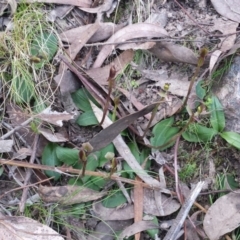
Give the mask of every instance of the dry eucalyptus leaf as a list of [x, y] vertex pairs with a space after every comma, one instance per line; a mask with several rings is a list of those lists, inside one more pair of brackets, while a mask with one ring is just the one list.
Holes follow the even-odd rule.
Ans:
[[74, 6], [83, 7], [87, 8], [91, 6], [92, 2], [92, 0], [25, 0], [26, 3], [33, 3], [38, 2], [50, 4], [52, 3], [59, 4], [73, 5]]
[[101, 202], [97, 202], [92, 205], [94, 213], [99, 217], [99, 218], [105, 221], [110, 220], [124, 220], [133, 219], [134, 217], [134, 210], [133, 205], [128, 205], [123, 208], [107, 208], [103, 206]]
[[205, 232], [210, 240], [217, 240], [223, 235], [232, 231], [238, 227], [240, 226], [240, 203], [239, 205], [240, 190], [235, 191], [221, 197], [215, 201], [208, 210], [205, 216], [203, 223], [203, 225]]
[[116, 75], [117, 75], [124, 71], [126, 65], [132, 61], [134, 54], [135, 53], [131, 50], [127, 50], [122, 53], [117, 57], [108, 65], [105, 66], [101, 68], [92, 68], [86, 71], [86, 74], [90, 76], [94, 81], [101, 85], [108, 85], [108, 83], [107, 81], [109, 77], [109, 73], [112, 66], [114, 66], [116, 71]]
[[118, 238], [120, 240], [124, 240], [122, 239], [128, 238], [133, 235], [140, 232], [151, 229], [158, 229], [158, 225], [157, 225], [151, 221], [140, 221], [136, 223], [135, 223], [128, 227], [120, 234]]
[[151, 49], [149, 49], [150, 52], [157, 56], [160, 60], [168, 62], [178, 62], [191, 64], [196, 65], [198, 61], [198, 59], [196, 55], [193, 51], [186, 47], [167, 42], [159, 42]]
[[104, 3], [103, 4], [97, 7], [91, 8], [81, 8], [81, 10], [82, 10], [89, 13], [104, 13], [109, 11], [112, 7], [114, 0], [106, 0], [102, 2]]
[[12, 151], [13, 141], [14, 140], [0, 140], [0, 153], [9, 152], [11, 152]]
[[163, 89], [166, 84], [170, 85], [169, 86], [168, 92], [169, 92], [175, 95], [185, 97], [187, 94], [189, 88], [190, 82], [188, 81], [188, 77], [186, 73], [182, 74], [182, 73], [175, 72], [170, 75], [166, 72], [168, 71], [156, 70], [142, 70], [141, 73], [144, 74], [144, 77], [153, 81], [156, 81], [156, 84], [153, 85], [158, 86], [159, 86]]
[[240, 9], [239, 0], [211, 0], [212, 4], [217, 12], [223, 16], [227, 18], [236, 22], [240, 23]]
[[120, 232], [125, 228], [132, 224], [132, 220], [126, 220], [122, 221], [100, 221], [97, 226], [94, 230], [93, 233], [88, 236], [87, 240], [114, 240], [116, 235], [116, 232]]
[[36, 116], [42, 120], [55, 125], [61, 127], [63, 126], [63, 122], [61, 121], [68, 121], [74, 118], [74, 115], [66, 112], [62, 112], [52, 111], [50, 107], [47, 108], [39, 114]]
[[118, 48], [121, 50], [129, 50], [127, 49], [137, 50], [141, 49], [142, 50], [146, 50], [154, 47], [155, 43], [156, 42], [147, 42], [143, 43], [131, 43], [120, 45]]
[[[104, 23], [100, 22], [99, 24], [99, 28], [87, 42], [89, 43], [93, 43], [102, 41], [109, 38], [112, 34], [116, 32], [125, 26], [125, 24], [121, 24], [117, 25], [113, 23], [108, 22]], [[76, 38], [77, 36], [81, 36], [91, 24], [87, 24], [89, 25], [86, 25], [71, 29], [64, 32], [59, 35], [62, 41], [64, 41], [71, 44]]]
[[211, 55], [209, 65], [209, 70], [211, 74], [212, 72], [212, 71], [219, 58], [222, 53], [223, 52], [219, 50], [215, 50]]
[[[146, 38], [150, 39], [156, 37], [166, 37], [168, 34], [165, 29], [157, 25], [152, 24], [148, 23], [136, 23], [138, 24], [133, 24], [125, 27], [120, 30], [111, 36], [106, 43], [115, 43], [124, 42], [131, 39], [142, 38]], [[94, 63], [93, 68], [101, 67], [102, 64], [107, 57], [111, 54], [112, 50], [116, 47], [115, 44], [108, 44], [110, 45], [105, 45], [99, 53], [95, 62]]]
[[17, 217], [1, 216], [0, 219], [0, 239], [5, 240], [30, 240], [28, 239], [35, 240], [63, 240], [64, 238], [62, 237], [55, 231], [49, 227], [38, 222], [32, 219], [25, 217]]
[[160, 213], [155, 201], [154, 190], [144, 188], [144, 201], [143, 199], [144, 206], [144, 213], [146, 214], [150, 214], [154, 216], [166, 216], [171, 214], [177, 211], [180, 207], [180, 203], [171, 197], [170, 198], [165, 195], [166, 194], [161, 194], [161, 208], [162, 212]]
[[51, 142], [65, 142], [69, 140], [62, 135], [63, 134], [58, 133], [54, 133], [51, 131], [46, 129], [40, 128], [38, 131], [48, 140]]
[[239, 24], [235, 22], [228, 20], [224, 20], [219, 18], [214, 20], [214, 25], [209, 28], [209, 32], [218, 31], [222, 32], [223, 35], [227, 35], [230, 34], [230, 35], [219, 39], [222, 41], [218, 44], [218, 46], [221, 51], [225, 52], [232, 48], [233, 44], [234, 45], [236, 38], [236, 34], [231, 34], [235, 32], [236, 32], [237, 28]]
[[96, 200], [106, 195], [108, 193], [104, 192], [98, 192], [88, 188], [80, 186], [76, 186], [66, 185], [67, 186], [52, 187], [40, 186], [38, 190], [38, 192], [43, 201], [48, 202], [61, 203], [59, 204], [66, 205], [71, 205], [73, 204], [85, 202], [92, 201]]

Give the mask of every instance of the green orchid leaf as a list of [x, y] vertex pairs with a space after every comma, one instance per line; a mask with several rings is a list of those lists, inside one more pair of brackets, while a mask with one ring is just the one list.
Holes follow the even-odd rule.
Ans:
[[224, 132], [219, 135], [224, 139], [230, 144], [238, 149], [240, 149], [240, 134], [233, 132]]
[[76, 149], [66, 148], [58, 146], [56, 149], [56, 153], [59, 160], [64, 163], [70, 166], [74, 165], [75, 163], [79, 161], [79, 150]]
[[199, 124], [193, 123], [195, 124], [190, 124], [188, 128], [182, 135], [185, 140], [191, 142], [202, 142], [206, 143], [212, 140], [213, 137], [219, 132], [212, 128], [208, 128]]
[[[155, 239], [155, 236], [158, 236], [159, 232], [159, 228], [155, 228], [157, 229], [152, 229], [146, 230], [146, 231], [151, 238], [154, 239]], [[157, 227], [159, 225], [158, 220], [156, 216], [154, 216], [152, 220], [152, 222], [156, 224]]]
[[199, 99], [203, 99], [206, 95], [206, 91], [202, 86], [203, 80], [202, 80], [198, 82], [196, 86], [196, 92], [197, 96]]
[[104, 207], [110, 208], [114, 208], [119, 206], [127, 202], [127, 200], [123, 194], [122, 192], [118, 191], [117, 192], [103, 200], [102, 204], [103, 204]]
[[45, 63], [45, 62], [49, 62], [54, 56], [56, 53], [58, 49], [58, 42], [57, 37], [52, 33], [44, 32], [38, 35], [32, 43], [30, 50], [32, 57], [32, 58], [36, 57], [41, 61], [37, 63], [34, 63], [35, 68], [38, 69], [42, 68]]
[[[42, 162], [44, 165], [51, 166], [59, 166], [61, 163], [57, 157], [56, 150], [56, 149], [58, 146], [58, 145], [54, 143], [50, 143], [48, 144], [47, 144], [43, 151], [42, 158]], [[61, 174], [57, 172], [47, 170], [45, 173], [48, 177], [54, 177], [54, 180], [58, 180], [60, 178]]]
[[89, 111], [93, 111], [92, 110], [89, 100], [90, 100], [96, 104], [98, 106], [97, 102], [95, 100], [91, 95], [85, 88], [82, 88], [71, 94], [74, 103], [79, 109], [85, 112]]
[[217, 97], [213, 96], [211, 99], [211, 104], [210, 102], [209, 107], [208, 105], [211, 114], [210, 121], [212, 126], [216, 131], [221, 132], [224, 130], [225, 126], [225, 117], [222, 105], [221, 104]]
[[87, 111], [83, 113], [77, 118], [76, 123], [80, 126], [85, 126], [98, 125], [98, 121], [95, 115], [92, 110], [88, 110], [90, 111]]
[[[151, 138], [150, 141], [153, 146], [157, 147], [161, 146], [165, 144], [174, 136], [179, 132], [179, 128], [175, 127], [172, 127], [173, 121], [174, 123], [174, 118], [172, 117], [164, 120], [155, 125], [152, 131], [154, 137]], [[174, 144], [174, 140], [172, 143], [170, 143], [162, 148], [159, 149], [162, 150], [163, 150], [173, 145]]]

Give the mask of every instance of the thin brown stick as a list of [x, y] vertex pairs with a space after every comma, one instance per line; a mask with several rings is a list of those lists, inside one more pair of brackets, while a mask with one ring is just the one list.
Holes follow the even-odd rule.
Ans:
[[[25, 188], [23, 190], [23, 191], [20, 203], [19, 204], [19, 209], [21, 213], [23, 213], [25, 206], [25, 204], [27, 197], [29, 187], [25, 187], [26, 186], [27, 186], [32, 173], [31, 169], [27, 169], [27, 172], [25, 178], [23, 187], [24, 186]], [[35, 158], [36, 156], [37, 144], [39, 139], [39, 135], [37, 133], [34, 138], [33, 146], [31, 155], [30, 159], [30, 163], [34, 163]]]
[[[57, 172], [62, 173], [70, 173], [78, 175], [80, 175], [82, 174], [82, 170], [70, 168], [62, 167], [56, 167], [43, 165], [27, 163], [28, 162], [23, 162], [12, 160], [10, 160], [0, 159], [0, 164], [7, 165], [9, 165], [21, 167], [36, 169], [47, 171], [48, 170]], [[90, 171], [86, 170], [85, 173], [85, 175], [94, 176], [111, 179], [113, 180], [117, 180], [128, 183], [134, 185], [139, 185], [139, 184], [143, 187], [151, 189], [157, 189], [161, 190], [163, 188], [159, 187], [154, 187], [149, 185], [145, 183], [140, 182], [133, 180], [121, 177], [114, 175], [108, 176], [110, 175], [106, 173]]]

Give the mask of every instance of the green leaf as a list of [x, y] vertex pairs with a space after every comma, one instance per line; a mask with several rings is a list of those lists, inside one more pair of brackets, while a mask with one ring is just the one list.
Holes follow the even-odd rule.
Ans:
[[211, 103], [209, 105], [209, 109], [211, 114], [210, 121], [212, 126], [216, 131], [221, 132], [224, 130], [225, 126], [225, 118], [223, 108], [220, 102], [217, 97], [213, 96], [211, 99]]
[[202, 142], [206, 143], [210, 141], [218, 132], [212, 128], [208, 128], [199, 124], [193, 123], [194, 124], [190, 124], [188, 128], [182, 135], [185, 140], [191, 142]]
[[198, 97], [198, 98], [203, 99], [204, 98], [206, 94], [206, 90], [203, 88], [201, 84], [203, 83], [203, 80], [202, 80], [198, 82], [196, 86], [196, 93]]
[[46, 61], [47, 62], [48, 62], [53, 58], [57, 51], [58, 47], [58, 42], [57, 37], [52, 33], [44, 32], [40, 34], [39, 34], [32, 43], [30, 51], [32, 56], [33, 56], [37, 57], [41, 59], [40, 63], [35, 63], [34, 65], [36, 69], [38, 69], [42, 68]]
[[56, 154], [59, 160], [70, 166], [74, 165], [78, 160], [79, 162], [79, 150], [75, 149], [66, 148], [58, 146], [56, 149]]
[[[173, 121], [174, 123], [174, 118], [172, 117], [164, 120], [155, 125], [152, 131], [152, 132], [154, 136], [150, 140], [152, 145], [157, 147], [160, 146], [164, 145], [166, 143], [174, 136], [178, 133], [179, 129], [180, 128], [175, 127], [172, 127]], [[162, 148], [159, 149], [162, 150], [163, 150], [173, 145], [174, 144], [174, 140], [173, 142]]]
[[[150, 153], [150, 149], [145, 148], [140, 152], [136, 142], [133, 141], [129, 143], [128, 146], [138, 163], [141, 165], [144, 161], [149, 155]], [[123, 163], [123, 168], [127, 173], [131, 179], [134, 179], [135, 176], [134, 171], [128, 164], [125, 160]], [[149, 170], [151, 162], [149, 161], [147, 161], [145, 168], [147, 170]]]
[[34, 97], [34, 92], [35, 94], [34, 88], [35, 88], [32, 80], [27, 78], [27, 74], [25, 79], [25, 77], [17, 77], [12, 81], [14, 84], [13, 88], [14, 92], [13, 95], [17, 103], [21, 103], [26, 102], [24, 103], [29, 103], [32, 98]]
[[81, 126], [86, 126], [97, 125], [98, 123], [98, 121], [95, 115], [92, 110], [88, 110], [90, 111], [87, 111], [83, 113], [77, 118], [76, 123]]
[[224, 132], [219, 135], [228, 142], [228, 143], [237, 148], [240, 149], [240, 134], [233, 132]]
[[99, 190], [103, 188], [106, 184], [106, 183], [109, 181], [101, 177], [92, 176], [89, 181], [93, 183], [93, 184], [99, 188], [96, 190]]
[[110, 208], [114, 208], [119, 206], [127, 202], [127, 200], [123, 194], [122, 192], [118, 191], [116, 192], [112, 195], [103, 200], [102, 204], [103, 204], [104, 207]]
[[97, 102], [95, 100], [85, 88], [82, 88], [77, 91], [73, 93], [72, 93], [71, 97], [72, 96], [73, 101], [77, 107], [81, 110], [85, 112], [88, 111], [92, 110], [89, 100], [90, 100], [96, 104], [98, 106]]
[[[159, 229], [157, 228], [156, 229], [152, 229], [146, 230], [146, 231], [151, 238], [154, 239], [155, 239], [155, 235], [159, 236], [158, 235], [159, 233]], [[152, 222], [156, 224], [157, 227], [158, 225], [159, 225], [158, 220], [156, 216], [154, 216]]]
[[[54, 143], [50, 143], [48, 144], [47, 144], [43, 151], [42, 158], [42, 162], [44, 165], [51, 166], [59, 166], [60, 164], [60, 162], [58, 158], [57, 157], [56, 153], [56, 149], [58, 146], [58, 145]], [[60, 178], [61, 174], [57, 172], [47, 170], [45, 173], [48, 177], [54, 177], [54, 180], [58, 180]]]

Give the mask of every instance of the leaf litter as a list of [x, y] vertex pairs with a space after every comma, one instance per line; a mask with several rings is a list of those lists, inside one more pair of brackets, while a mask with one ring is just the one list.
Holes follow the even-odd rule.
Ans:
[[[54, 177], [49, 187], [41, 185], [37, 188], [43, 202], [70, 206], [80, 204], [79, 223], [85, 227], [84, 214], [91, 214], [90, 220], [94, 220], [95, 216], [102, 221], [91, 230], [97, 231], [87, 238], [113, 239], [117, 231], [121, 231], [119, 240], [135, 235], [135, 239], [151, 237], [157, 239], [177, 239], [184, 233], [186, 239], [199, 239], [203, 238], [218, 239], [231, 231], [234, 237], [234, 230], [239, 227], [237, 211], [237, 190], [233, 187], [228, 174], [224, 174], [224, 183], [232, 192], [223, 196], [217, 196], [213, 191], [214, 201], [207, 210], [189, 198], [190, 188], [186, 194], [177, 179], [185, 171], [185, 179], [193, 186], [198, 185], [198, 191], [194, 196], [195, 200], [204, 184], [198, 181], [204, 179], [208, 191], [215, 190], [217, 186], [217, 176], [214, 160], [214, 150], [221, 156], [226, 157], [218, 148], [211, 151], [211, 159], [205, 164], [196, 159], [206, 158], [197, 143], [211, 140], [210, 132], [214, 132], [215, 140], [223, 147], [220, 137], [233, 146], [240, 148], [238, 133], [225, 131], [225, 120], [221, 103], [212, 108], [216, 98], [206, 94], [207, 88], [211, 88], [210, 78], [226, 60], [238, 51], [239, 47], [238, 39], [239, 5], [236, 0], [203, 2], [180, 2], [176, 0], [148, 3], [143, 2], [143, 7], [134, 2], [131, 8], [125, 3], [114, 1], [72, 1], [40, 1], [46, 5], [53, 2], [52, 8], [46, 9], [48, 18], [58, 30], [58, 45], [59, 51], [54, 60], [58, 65], [58, 73], [54, 77], [57, 86], [51, 86], [54, 102], [49, 98], [41, 110], [37, 109], [32, 100], [27, 104], [11, 103], [7, 105], [7, 112], [3, 112], [3, 133], [1, 139], [2, 165], [8, 164], [6, 159], [20, 159], [24, 162], [12, 162], [16, 167], [37, 168], [44, 170], [41, 182], [48, 177]], [[4, 237], [13, 237], [6, 226], [11, 226], [14, 231], [19, 227], [24, 230], [27, 218], [3, 216], [0, 224]], [[197, 144], [185, 146], [184, 142], [179, 142], [182, 148], [194, 153], [185, 157], [185, 162], [181, 160], [182, 156], [170, 147], [182, 133], [184, 140]], [[126, 205], [117, 207], [103, 206], [102, 198], [107, 199], [112, 204], [110, 195], [117, 189], [121, 194], [117, 197]], [[174, 159], [153, 162], [148, 160], [150, 152], [162, 154], [158, 149], [165, 149]], [[164, 118], [169, 123], [169, 116], [174, 116], [176, 122], [165, 129], [156, 128], [148, 130]], [[2, 166], [0, 172], [9, 171], [9, 178], [13, 178], [19, 184], [25, 177], [25, 170], [17, 176], [10, 173], [14, 167]], [[172, 223], [167, 233], [156, 231], [165, 215], [171, 219]], [[186, 105], [186, 112], [179, 113], [193, 79], [195, 82]], [[35, 134], [42, 134], [36, 154], [31, 148]], [[79, 237], [86, 234], [82, 232], [77, 235], [67, 227], [60, 229], [63, 235]], [[9, 1], [11, 15], [15, 15], [21, 2]], [[56, 234], [56, 239], [62, 239], [61, 236], [37, 222], [31, 222], [50, 234]], [[45, 72], [49, 79], [53, 77], [48, 71], [48, 66], [36, 63], [39, 71]], [[193, 157], [205, 175], [199, 176], [192, 162]], [[133, 191], [126, 183], [129, 177], [135, 178]], [[123, 171], [124, 178], [117, 185], [113, 185]], [[73, 129], [77, 138], [81, 138], [80, 143], [72, 141]], [[37, 62], [45, 56], [27, 56]], [[207, 45], [209, 52], [204, 55], [200, 48]], [[142, 148], [134, 149], [131, 142], [136, 141]], [[86, 94], [73, 95], [82, 87]], [[37, 160], [37, 164], [28, 164], [29, 158]], [[203, 112], [211, 116], [207, 124]], [[239, 155], [237, 151], [232, 151], [234, 158], [238, 159]], [[34, 230], [26, 229], [27, 234], [35, 234]], [[51, 56], [52, 49], [47, 49], [46, 56]], [[17, 237], [28, 239], [19, 231]], [[111, 69], [115, 69], [115, 74], [110, 79]], [[186, 118], [181, 118], [188, 113], [190, 117], [188, 123]], [[147, 139], [155, 139], [153, 147]], [[27, 92], [20, 86], [25, 99]], [[191, 208], [194, 203], [201, 211]], [[9, 8], [4, 4], [2, 13]], [[82, 135], [88, 130], [87, 139]], [[131, 199], [125, 200], [133, 195], [134, 204]], [[196, 71], [198, 79], [193, 78]], [[5, 181], [8, 176], [1, 175]], [[57, 6], [64, 3], [69, 6]], [[169, 134], [174, 130], [175, 136]], [[16, 225], [12, 226], [13, 218]], [[131, 133], [126, 132], [127, 127]], [[135, 130], [140, 127], [141, 131]], [[109, 148], [111, 142], [113, 147]]]

